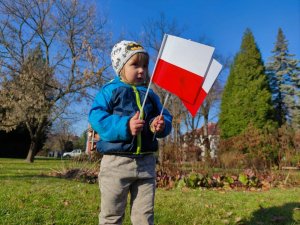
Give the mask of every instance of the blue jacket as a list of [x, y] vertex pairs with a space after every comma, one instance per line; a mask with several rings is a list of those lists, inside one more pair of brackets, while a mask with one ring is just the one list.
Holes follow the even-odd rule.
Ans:
[[[97, 150], [104, 154], [124, 153], [128, 154], [139, 154], [158, 151], [158, 141], [154, 137], [153, 141], [153, 134], [150, 130], [150, 125], [154, 118], [160, 114], [162, 107], [158, 96], [150, 89], [148, 95], [144, 108], [144, 115], [145, 125], [140, 135], [133, 137], [129, 130], [129, 121], [133, 115], [137, 112], [143, 103], [147, 88], [143, 86], [132, 86], [121, 81], [119, 77], [118, 77], [103, 86], [97, 95], [92, 105], [89, 115], [89, 121], [92, 127], [100, 136], [100, 140], [97, 144]], [[161, 138], [166, 136], [170, 133], [172, 125], [172, 117], [168, 111], [165, 108], [163, 112], [165, 123], [165, 128], [163, 132], [157, 133], [155, 137]]]

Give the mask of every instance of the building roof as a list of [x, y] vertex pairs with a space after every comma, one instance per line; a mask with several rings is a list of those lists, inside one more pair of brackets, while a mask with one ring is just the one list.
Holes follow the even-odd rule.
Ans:
[[[208, 125], [208, 135], [218, 135], [220, 134], [219, 130], [218, 125], [217, 123], [209, 122]], [[204, 135], [204, 126], [203, 126], [200, 128], [196, 129], [196, 130], [185, 133], [184, 135], [187, 135], [192, 133], [198, 135]]]

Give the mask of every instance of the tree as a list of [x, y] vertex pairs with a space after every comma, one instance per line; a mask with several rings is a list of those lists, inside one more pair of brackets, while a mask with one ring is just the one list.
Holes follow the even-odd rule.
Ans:
[[[53, 94], [52, 90], [45, 84], [53, 84], [54, 82], [51, 69], [47, 67], [43, 58], [41, 49], [39, 46], [33, 50], [25, 60], [19, 72], [19, 76], [12, 76], [11, 80], [4, 79], [2, 88], [0, 92], [2, 97], [0, 101], [5, 110], [2, 114], [1, 112], [2, 126], [8, 130], [16, 129], [20, 124], [24, 124], [28, 131], [31, 139], [30, 149], [36, 149], [36, 151], [41, 148], [46, 138], [46, 136], [50, 123], [48, 119], [49, 115], [50, 115], [51, 101]], [[33, 151], [29, 153], [33, 154]], [[28, 157], [32, 157], [30, 154]]]
[[18, 158], [25, 158], [28, 152], [28, 150], [30, 143], [30, 138], [29, 133], [24, 125], [21, 125], [18, 127], [13, 131], [8, 133], [4, 131], [0, 130], [0, 158], [11, 158], [9, 157]]
[[[37, 144], [46, 129], [58, 118], [70, 109], [73, 103], [82, 100], [88, 96], [88, 88], [98, 86], [102, 83], [102, 76], [107, 65], [103, 57], [106, 52], [106, 47], [109, 40], [109, 33], [104, 31], [105, 20], [97, 17], [93, 6], [77, 0], [72, 1], [56, 0], [34, 1], [20, 0], [16, 1], [0, 0], [1, 19], [0, 26], [0, 85], [1, 91], [0, 102], [5, 105], [1, 118], [0, 128], [9, 131], [15, 129], [19, 124], [26, 123], [34, 124], [32, 131], [32, 138], [27, 160], [32, 163], [38, 150]], [[35, 61], [30, 61], [30, 53], [39, 45], [43, 55], [42, 65], [37, 66]], [[23, 104], [21, 108], [26, 111], [26, 117], [13, 108], [18, 104], [13, 101], [17, 91], [23, 97], [16, 100]], [[34, 104], [35, 99], [43, 104]], [[11, 85], [18, 89], [10, 89]], [[32, 101], [28, 104], [30, 97]]]
[[[158, 54], [160, 49], [162, 40], [163, 40], [164, 34], [169, 34], [179, 36], [185, 31], [185, 27], [180, 27], [176, 20], [171, 21], [166, 18], [164, 13], [161, 13], [158, 19], [150, 19], [143, 24], [143, 31], [141, 37], [141, 41], [149, 50], [152, 56], [152, 61], [155, 63]], [[179, 139], [181, 118], [183, 113], [181, 109], [184, 108], [181, 102], [178, 98], [172, 96], [168, 100], [166, 107], [171, 113], [173, 116], [173, 137], [175, 142]], [[167, 93], [163, 90], [154, 86], [154, 89], [158, 94], [163, 102], [165, 99]]]
[[264, 66], [261, 58], [261, 54], [255, 42], [254, 37], [251, 31], [247, 29], [244, 34], [240, 50], [236, 55], [233, 63], [230, 69], [230, 73], [222, 95], [221, 108], [219, 122], [222, 138], [228, 138], [239, 134], [246, 129], [249, 124], [253, 124], [257, 129], [270, 128], [275, 127], [274, 118], [274, 112], [271, 100], [271, 93], [266, 74], [265, 75]]
[[[45, 149], [58, 150], [62, 152], [62, 153], [73, 150], [73, 141], [75, 141], [76, 134], [73, 134], [71, 126], [71, 121], [69, 121], [63, 118], [58, 118], [53, 124], [48, 138], [45, 144]], [[70, 146], [72, 147], [67, 147]]]
[[77, 141], [74, 142], [74, 148], [78, 149], [82, 149], [84, 151], [86, 150], [87, 138], [87, 130], [85, 130], [80, 136]]
[[[175, 20], [169, 21], [162, 12], [159, 17], [160, 18], [154, 19], [150, 19], [143, 24], [143, 29], [141, 37], [141, 41], [144, 45], [149, 51], [152, 61], [155, 62], [164, 36], [164, 34], [170, 34], [174, 35], [179, 36], [184, 32], [185, 28], [180, 26]], [[162, 141], [162, 146], [164, 147], [166, 141], [170, 141], [172, 137], [174, 142], [174, 143], [178, 144], [180, 139], [180, 128], [181, 120], [183, 116], [183, 106], [180, 100], [176, 97], [170, 96], [166, 105], [166, 108], [169, 110], [173, 117], [173, 135], [169, 135], [167, 139]], [[167, 94], [164, 90], [153, 85], [153, 88], [160, 98], [163, 103]], [[159, 161], [163, 163], [164, 153], [164, 148], [159, 150]]]
[[[173, 116], [173, 133], [172, 137], [175, 144], [180, 145], [182, 124], [186, 124], [185, 125], [186, 130], [192, 132], [199, 128], [201, 120], [204, 117], [206, 128], [208, 121], [208, 116], [212, 106], [220, 99], [220, 93], [219, 86], [217, 81], [215, 87], [211, 90], [201, 108], [195, 117], [192, 117], [188, 111], [184, 107], [180, 99], [174, 96], [169, 99], [166, 108], [170, 111]], [[171, 21], [167, 20], [164, 14], [161, 12], [159, 19], [151, 19], [146, 22], [143, 26], [143, 30], [141, 40], [148, 49], [149, 49], [152, 54], [153, 63], [156, 60], [161, 44], [164, 34], [171, 34], [177, 36], [182, 36], [186, 29], [185, 27], [180, 27], [178, 23], [175, 20]], [[154, 86], [154, 90], [158, 93], [163, 102], [167, 93], [160, 88]], [[217, 58], [225, 64], [225, 60], [220, 56], [218, 54]], [[203, 38], [199, 38], [199, 42], [205, 43], [207, 41]]]
[[218, 80], [217, 80], [212, 87], [207, 96], [205, 100], [200, 108], [200, 111], [203, 116], [204, 120], [203, 132], [204, 144], [205, 157], [208, 159], [210, 156], [209, 152], [211, 151], [210, 146], [208, 134], [208, 130], [209, 116], [211, 109], [220, 99], [221, 95], [221, 91], [222, 89], [220, 84]]
[[298, 66], [299, 60], [293, 59], [294, 55], [289, 53], [288, 48], [288, 42], [285, 37], [281, 28], [279, 28], [275, 45], [273, 51], [272, 50], [273, 55], [270, 59], [270, 61], [267, 65], [267, 72], [269, 77], [271, 90], [272, 90], [272, 98], [276, 111], [276, 118], [280, 126], [287, 122], [292, 125], [296, 128], [300, 129], [300, 71]]

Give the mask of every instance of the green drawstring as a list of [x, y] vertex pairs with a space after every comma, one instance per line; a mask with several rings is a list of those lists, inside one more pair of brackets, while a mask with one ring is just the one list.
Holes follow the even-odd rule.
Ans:
[[[143, 113], [142, 108], [140, 101], [140, 97], [138, 91], [135, 86], [131, 86], [133, 89], [135, 94], [136, 100], [137, 105], [140, 111], [140, 119], [143, 119], [144, 115], [144, 111]], [[142, 141], [141, 137], [141, 133], [140, 132], [137, 136], [137, 150], [135, 154], [139, 154], [141, 153]]]

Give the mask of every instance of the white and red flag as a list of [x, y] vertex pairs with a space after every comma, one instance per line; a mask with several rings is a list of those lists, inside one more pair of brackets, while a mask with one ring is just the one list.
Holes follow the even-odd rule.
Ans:
[[214, 83], [220, 72], [222, 68], [222, 66], [219, 62], [214, 59], [213, 60], [210, 66], [201, 89], [196, 98], [195, 102], [192, 104], [187, 101], [186, 101], [181, 98], [181, 100], [185, 106], [191, 114], [194, 117], [205, 99], [209, 91]]
[[155, 67], [152, 79], [153, 82], [162, 88], [174, 94], [187, 103], [193, 105], [195, 102], [204, 80], [205, 74], [207, 73], [212, 57], [214, 51], [213, 47], [205, 45], [185, 39], [170, 35], [165, 35]]

